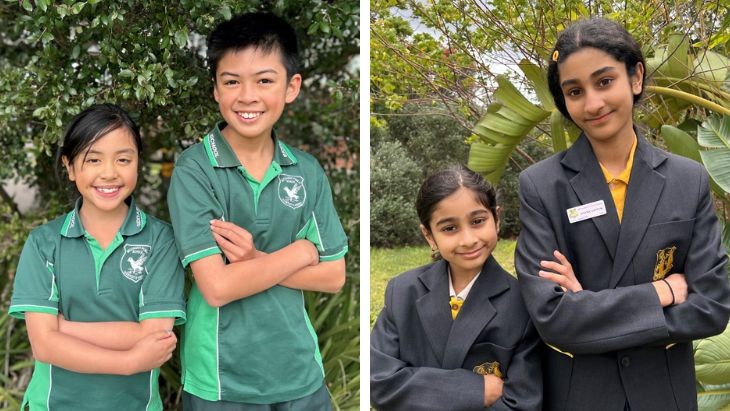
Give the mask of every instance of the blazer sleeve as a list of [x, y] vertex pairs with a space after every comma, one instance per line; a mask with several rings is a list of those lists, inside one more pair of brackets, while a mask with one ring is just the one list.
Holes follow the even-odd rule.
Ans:
[[370, 354], [370, 398], [374, 408], [384, 410], [421, 410], [425, 411], [439, 409], [464, 410], [484, 410], [484, 381], [483, 377], [465, 369], [448, 370], [428, 367], [413, 367], [400, 359], [399, 334], [392, 310], [394, 281], [388, 283], [385, 295], [385, 306], [381, 312], [371, 333]]
[[565, 292], [553, 282], [538, 276], [539, 262], [552, 254], [553, 250], [559, 249], [555, 232], [547, 215], [546, 208], [538, 194], [533, 181], [524, 171], [520, 176], [520, 217], [522, 228], [518, 241], [515, 256], [515, 265], [524, 301], [535, 326], [546, 343], [575, 354], [592, 354], [612, 351], [654, 343], [669, 336], [663, 310], [653, 285], [649, 283], [596, 291]]
[[507, 410], [538, 411], [542, 409], [542, 396], [543, 390], [540, 353], [541, 341], [533, 324], [528, 320], [520, 342], [514, 352], [504, 382], [502, 395], [498, 401], [494, 403], [490, 409], [496, 411]]
[[730, 316], [730, 288], [726, 268], [728, 257], [721, 241], [721, 232], [713, 205], [709, 187], [709, 180], [705, 171], [701, 169], [700, 176], [697, 209], [691, 240], [685, 263], [685, 277], [688, 284], [688, 298], [684, 303], [666, 308], [665, 311], [666, 321], [670, 336], [667, 342], [683, 342], [719, 334], [727, 327]]

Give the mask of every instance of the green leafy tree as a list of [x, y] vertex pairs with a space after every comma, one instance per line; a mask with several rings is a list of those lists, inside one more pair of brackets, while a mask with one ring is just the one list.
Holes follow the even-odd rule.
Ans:
[[[29, 229], [67, 210], [70, 204], [54, 177], [53, 157], [64, 127], [73, 116], [93, 103], [115, 102], [129, 111], [141, 127], [146, 150], [145, 163], [136, 196], [148, 212], [166, 219], [167, 213], [165, 195], [175, 156], [206, 133], [219, 118], [205, 61], [205, 38], [217, 22], [239, 13], [268, 9], [290, 21], [300, 35], [304, 84], [299, 100], [287, 108], [277, 128], [279, 137], [316, 155], [330, 176], [337, 207], [351, 243], [348, 259], [348, 282], [342, 292], [333, 296], [307, 292], [306, 303], [319, 335], [329, 389], [338, 408], [353, 409], [359, 402], [359, 334], [358, 319], [359, 261], [359, 176], [358, 172], [359, 132], [358, 107], [359, 3], [352, 0], [329, 2], [314, 0], [265, 1], [191, 0], [172, 2], [137, 0], [103, 2], [99, 0], [77, 1], [24, 0], [0, 2], [0, 144], [4, 148], [0, 170], [0, 180], [20, 179], [42, 192], [42, 202], [35, 211], [22, 215], [13, 199], [0, 188], [0, 310], [6, 314], [12, 280], [19, 252]], [[3, 357], [0, 408], [16, 410], [33, 366], [23, 324], [10, 319], [3, 313], [0, 317], [0, 349]], [[161, 382], [165, 410], [180, 406], [179, 366], [176, 359], [163, 367]]]

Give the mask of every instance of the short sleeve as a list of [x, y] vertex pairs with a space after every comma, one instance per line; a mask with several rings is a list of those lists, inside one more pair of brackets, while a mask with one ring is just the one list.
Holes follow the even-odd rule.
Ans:
[[340, 259], [344, 257], [348, 250], [348, 241], [334, 206], [332, 194], [329, 182], [321, 167], [317, 166], [319, 173], [317, 195], [312, 213], [305, 226], [299, 233], [298, 238], [305, 238], [313, 242], [319, 251], [320, 261], [332, 261]]
[[210, 229], [210, 220], [224, 218], [224, 212], [219, 200], [215, 196], [209, 180], [201, 170], [197, 170], [187, 165], [175, 166], [167, 198], [178, 253], [184, 267], [195, 261], [210, 255], [222, 253], [215, 240]]
[[36, 312], [57, 315], [59, 308], [59, 295], [55, 275], [52, 255], [54, 248], [43, 243], [35, 231], [29, 237], [22, 250], [14, 281], [13, 292], [9, 309], [9, 314], [17, 318], [24, 318], [25, 312]]
[[183, 324], [186, 320], [184, 297], [184, 270], [178, 259], [172, 232], [166, 225], [155, 242], [147, 267], [148, 272], [142, 284], [142, 289], [140, 297], [139, 316], [139, 321], [154, 318], [176, 318], [175, 325]]

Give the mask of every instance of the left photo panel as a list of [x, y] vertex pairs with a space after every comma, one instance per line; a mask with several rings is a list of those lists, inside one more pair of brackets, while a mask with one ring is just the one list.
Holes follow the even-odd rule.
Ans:
[[0, 170], [0, 323], [0, 346], [3, 350], [1, 409], [97, 409], [102, 402], [109, 409], [141, 410], [257, 409], [275, 404], [295, 409], [348, 410], [360, 407], [360, 2], [288, 1], [262, 4], [227, 1], [165, 3], [143, 0], [109, 4], [97, 0], [55, 5], [46, 0], [16, 2], [0, 9], [0, 106], [0, 143], [4, 148]]

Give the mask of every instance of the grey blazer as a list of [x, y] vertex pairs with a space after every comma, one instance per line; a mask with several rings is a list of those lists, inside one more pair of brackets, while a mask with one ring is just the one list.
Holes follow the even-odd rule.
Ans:
[[[556, 349], [546, 349], [543, 355], [545, 410], [623, 410], [627, 405], [632, 411], [653, 410], [693, 410], [697, 408], [694, 366], [691, 340], [718, 334], [727, 326], [730, 313], [730, 288], [725, 267], [727, 256], [721, 244], [721, 235], [709, 190], [707, 173], [699, 163], [659, 150], [639, 136], [624, 208], [623, 220], [620, 225], [610, 192], [588, 140], [582, 135], [572, 147], [530, 167], [520, 174], [520, 215], [522, 230], [518, 240], [515, 263], [524, 299], [535, 326], [545, 342]], [[665, 273], [685, 273], [690, 295], [685, 303], [663, 309], [652, 285], [654, 270], [668, 267], [667, 254], [673, 254], [672, 268]], [[576, 293], [564, 292], [553, 283], [538, 276], [540, 260], [551, 260], [555, 248], [567, 256], [584, 290]], [[605, 215], [570, 224], [566, 209], [603, 199], [607, 211]]]
[[491, 256], [485, 264], [455, 320], [450, 315], [447, 264], [443, 260], [406, 272], [389, 281], [385, 295], [385, 306], [381, 312], [371, 333], [370, 360], [371, 405], [380, 410], [484, 410], [484, 378], [473, 371], [474, 367], [484, 363], [497, 361], [504, 376], [503, 396], [490, 408], [494, 410], [541, 410], [542, 389], [539, 351], [541, 343], [522, 301], [516, 279], [503, 270]]

